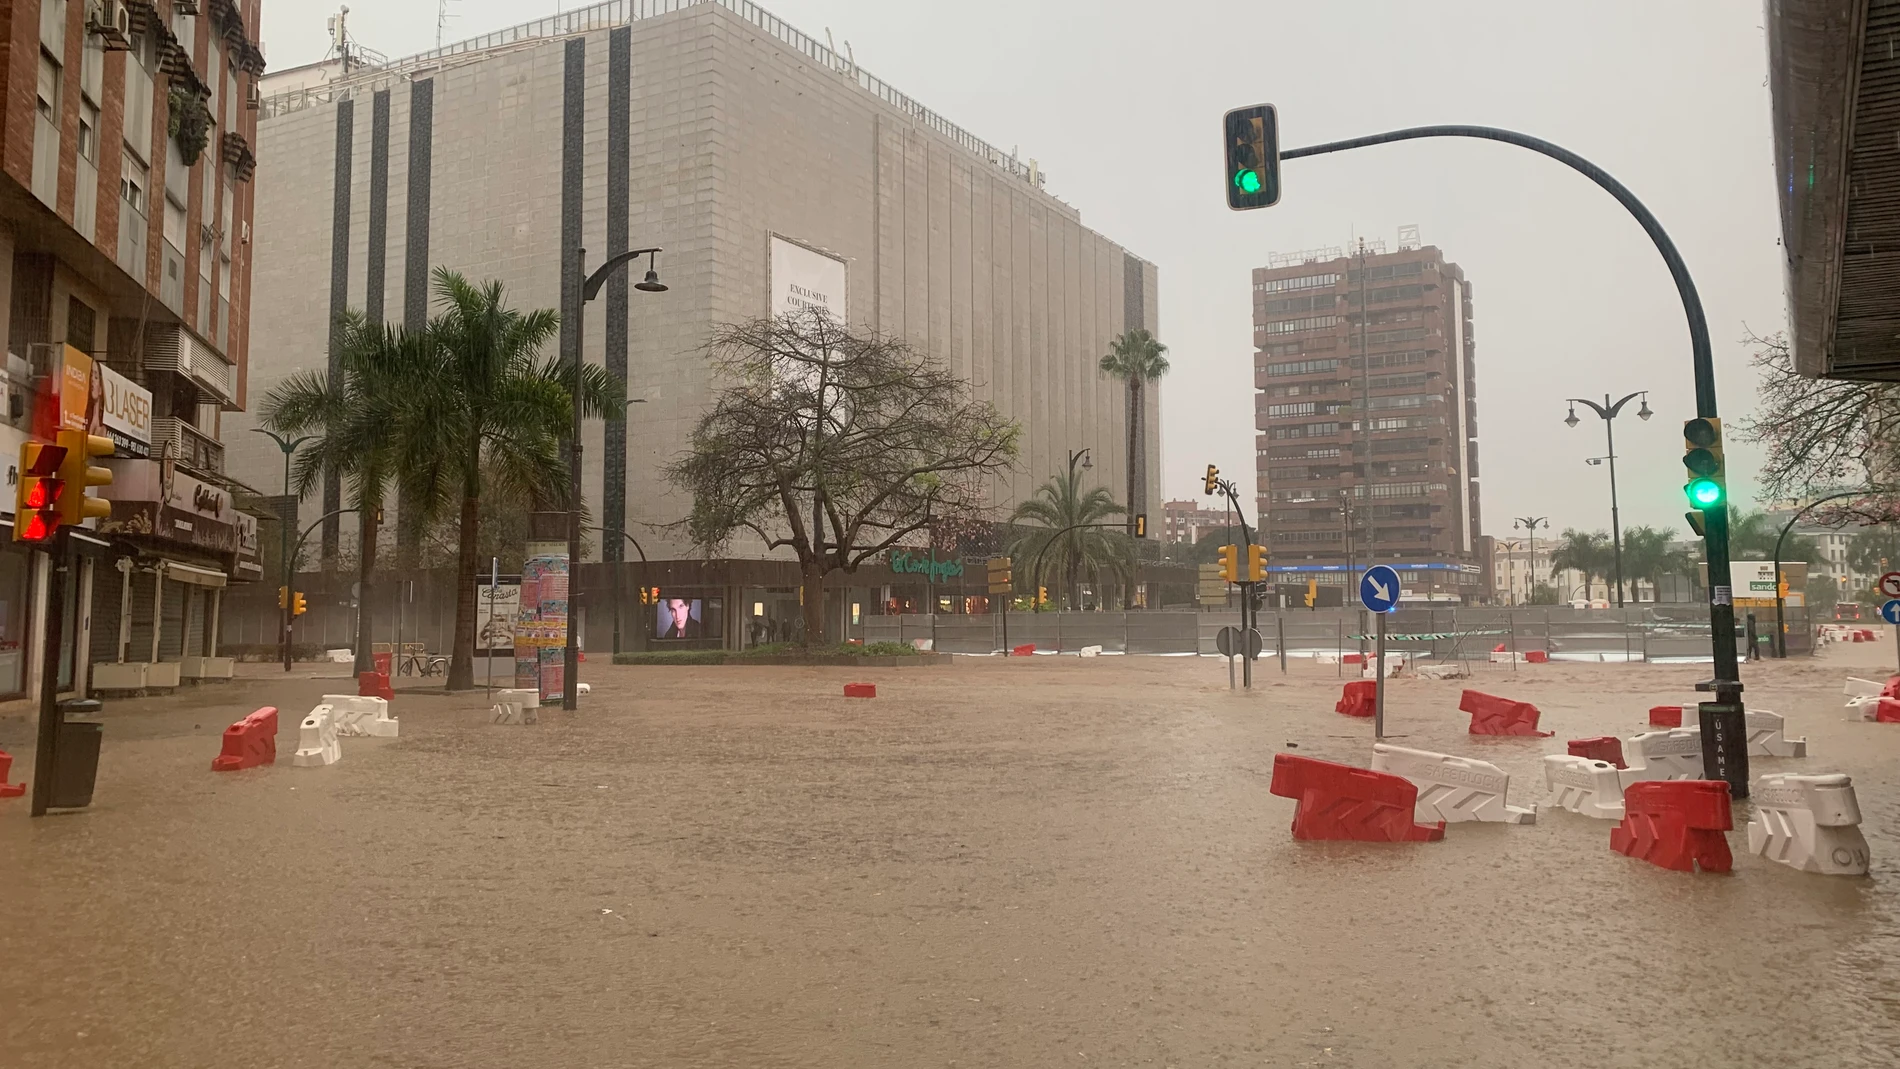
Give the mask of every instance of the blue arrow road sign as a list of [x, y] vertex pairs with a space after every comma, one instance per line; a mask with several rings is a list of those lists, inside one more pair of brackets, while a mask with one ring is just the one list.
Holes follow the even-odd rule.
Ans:
[[1900, 625], [1900, 599], [1886, 601], [1881, 607], [1880, 614], [1890, 624]]
[[1375, 565], [1364, 572], [1359, 585], [1360, 597], [1365, 607], [1376, 613], [1386, 613], [1394, 610], [1400, 598], [1400, 582], [1396, 570], [1386, 565]]

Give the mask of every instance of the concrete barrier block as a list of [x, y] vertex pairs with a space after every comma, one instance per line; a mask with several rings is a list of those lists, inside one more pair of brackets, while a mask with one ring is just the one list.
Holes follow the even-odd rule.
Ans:
[[275, 740], [278, 730], [278, 711], [276, 707], [263, 707], [228, 727], [222, 736], [222, 752], [213, 760], [212, 771], [231, 771], [274, 764], [276, 755]]
[[1479, 821], [1525, 824], [1535, 823], [1536, 809], [1511, 806], [1506, 802], [1510, 777], [1495, 765], [1485, 761], [1377, 743], [1373, 746], [1372, 770], [1402, 776], [1419, 790], [1413, 818], [1419, 823]]
[[1860, 829], [1861, 815], [1850, 776], [1843, 774], [1806, 775], [1772, 774], [1758, 777], [1750, 793], [1754, 811], [1747, 828], [1749, 852], [1796, 869], [1817, 874], [1858, 876], [1868, 874], [1870, 859], [1868, 845]]
[[382, 698], [351, 695], [323, 695], [320, 701], [331, 706], [333, 716], [337, 722], [338, 736], [398, 737], [399, 722], [388, 714], [389, 702]]
[[1627, 768], [1623, 774], [1624, 784], [1656, 780], [1697, 780], [1703, 776], [1702, 740], [1699, 727], [1646, 732], [1633, 736], [1626, 741], [1624, 751]]
[[340, 761], [340, 747], [337, 722], [330, 705], [320, 703], [303, 720], [300, 726], [299, 748], [293, 756], [292, 765], [299, 767], [322, 767]]
[[1619, 768], [1608, 762], [1574, 755], [1547, 755], [1543, 758], [1546, 786], [1553, 794], [1548, 804], [1588, 817], [1621, 821], [1624, 816], [1623, 793], [1624, 785]]
[[1748, 737], [1748, 751], [1751, 756], [1765, 756], [1789, 758], [1805, 758], [1807, 754], [1807, 741], [1805, 736], [1797, 739], [1787, 739], [1784, 733], [1784, 718], [1779, 714], [1764, 710], [1747, 709], [1745, 713], [1745, 725]]

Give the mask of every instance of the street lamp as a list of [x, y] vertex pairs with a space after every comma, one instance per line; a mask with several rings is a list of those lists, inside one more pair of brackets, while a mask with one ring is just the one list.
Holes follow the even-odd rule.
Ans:
[[1526, 591], [1526, 604], [1534, 603], [1536, 581], [1535, 558], [1535, 533], [1539, 526], [1549, 530], [1550, 525], [1548, 517], [1534, 516], [1514, 518], [1513, 529], [1529, 531], [1529, 559], [1527, 565], [1528, 577]]
[[1598, 415], [1605, 422], [1608, 456], [1600, 459], [1608, 461], [1612, 504], [1612, 520], [1613, 554], [1617, 605], [1624, 608], [1624, 583], [1621, 564], [1620, 526], [1615, 469], [1613, 422], [1630, 399], [1643, 398], [1637, 416], [1646, 421], [1654, 414], [1647, 404], [1646, 391], [1639, 391], [1630, 394], [1612, 404], [1607, 393], [1601, 406], [1590, 400], [1573, 398], [1567, 399], [1570, 405], [1568, 414], [1564, 421], [1567, 426], [1574, 428], [1579, 422], [1574, 406], [1579, 403], [1584, 404]]
[[584, 319], [586, 304], [596, 297], [608, 278], [631, 261], [641, 256], [649, 257], [649, 266], [642, 281], [632, 287], [642, 292], [659, 293], [667, 291], [656, 270], [656, 255], [663, 248], [653, 247], [622, 253], [610, 258], [590, 275], [586, 271], [586, 249], [576, 249], [574, 265], [575, 277], [585, 280], [576, 289], [576, 305], [572, 311], [574, 330], [574, 376], [572, 380], [572, 422], [570, 430], [570, 450], [568, 536], [568, 619], [566, 633], [563, 681], [563, 710], [572, 711], [578, 709], [578, 674], [579, 652], [577, 637], [580, 600], [579, 577], [582, 531], [581, 516], [582, 494], [582, 394], [581, 371], [584, 355]]
[[289, 673], [292, 665], [291, 644], [292, 613], [290, 592], [293, 581], [293, 565], [290, 547], [290, 529], [293, 524], [289, 517], [291, 496], [290, 484], [292, 455], [301, 444], [318, 436], [309, 434], [289, 440], [268, 429], [253, 428], [253, 432], [267, 435], [284, 454], [284, 479], [283, 510], [280, 514], [281, 542], [280, 554], [284, 577], [281, 622], [282, 659], [284, 670]]
[[1093, 466], [1090, 456], [1090, 448], [1086, 447], [1079, 450], [1073, 450], [1068, 452], [1068, 469], [1071, 482], [1074, 480], [1078, 462], [1083, 470], [1091, 470]]

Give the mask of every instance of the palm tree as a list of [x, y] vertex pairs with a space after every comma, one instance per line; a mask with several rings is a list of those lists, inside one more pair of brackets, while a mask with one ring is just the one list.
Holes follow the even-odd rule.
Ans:
[[[1038, 526], [1016, 531], [1011, 539], [1010, 556], [1033, 567], [1039, 558], [1044, 568], [1065, 576], [1071, 608], [1078, 604], [1078, 581], [1084, 572], [1094, 581], [1105, 571], [1132, 587], [1132, 544], [1126, 535], [1099, 527], [1087, 527], [1058, 534], [1066, 528], [1103, 522], [1111, 517], [1125, 515], [1127, 510], [1104, 488], [1080, 489], [1081, 472], [1073, 470], [1043, 483], [1032, 497], [1018, 504], [1010, 516], [1010, 523], [1032, 523]], [[1043, 585], [1042, 574], [1031, 576], [1033, 584]]]
[[381, 507], [393, 478], [394, 457], [389, 430], [405, 376], [413, 371], [430, 341], [427, 332], [412, 336], [400, 328], [369, 323], [360, 313], [348, 312], [340, 320], [339, 377], [333, 381], [326, 371], [300, 371], [266, 394], [260, 409], [263, 425], [286, 436], [313, 435], [315, 444], [297, 455], [293, 472], [294, 493], [307, 496], [329, 474], [347, 481], [359, 524], [359, 581], [356, 641], [356, 671], [372, 670], [371, 598]]
[[1603, 532], [1584, 532], [1568, 527], [1562, 534], [1550, 560], [1550, 567], [1553, 573], [1572, 568], [1582, 573], [1585, 581], [1585, 601], [1591, 600], [1591, 579], [1598, 574], [1606, 575], [1606, 588], [1612, 550], [1609, 536]]
[[1674, 532], [1668, 528], [1660, 529], [1643, 526], [1633, 526], [1622, 531], [1624, 571], [1629, 580], [1648, 580], [1654, 588], [1659, 588], [1662, 575], [1678, 573], [1682, 568], [1681, 558], [1688, 556], [1683, 551], [1671, 548]]
[[[559, 319], [553, 310], [518, 311], [508, 306], [499, 281], [475, 285], [456, 272], [437, 267], [433, 276], [439, 312], [429, 323], [430, 341], [419, 364], [406, 376], [388, 428], [405, 506], [402, 521], [416, 531], [456, 510], [458, 529], [455, 626], [447, 690], [472, 689], [479, 534], [485, 485], [522, 494], [553, 508], [566, 507], [568, 478], [562, 445], [571, 423], [574, 374], [557, 358], [540, 359], [540, 348], [557, 334]], [[584, 414], [596, 418], [621, 419], [624, 387], [598, 366], [583, 366], [579, 384]]]
[[1168, 350], [1148, 330], [1138, 328], [1121, 335], [1112, 342], [1110, 352], [1100, 359], [1099, 370], [1123, 380], [1127, 386], [1127, 503], [1130, 510], [1138, 511], [1145, 500], [1145, 481], [1142, 416], [1145, 411], [1145, 387], [1148, 382], [1156, 381], [1169, 371], [1170, 365], [1164, 354]]

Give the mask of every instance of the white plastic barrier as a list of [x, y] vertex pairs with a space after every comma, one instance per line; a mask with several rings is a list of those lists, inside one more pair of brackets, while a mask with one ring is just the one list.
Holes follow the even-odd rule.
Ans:
[[1625, 783], [1622, 772], [1609, 762], [1571, 755], [1547, 755], [1543, 758], [1546, 784], [1553, 794], [1550, 804], [1587, 817], [1621, 821], [1624, 816], [1623, 790]]
[[1524, 654], [1505, 651], [1491, 651], [1490, 656], [1490, 663], [1498, 664], [1527, 663]]
[[[1386, 677], [1391, 678], [1400, 674], [1405, 668], [1407, 661], [1407, 655], [1402, 652], [1388, 652], [1385, 656]], [[1361, 669], [1361, 679], [1377, 679], [1375, 664], [1370, 663], [1370, 657]]]
[[495, 692], [496, 703], [492, 710], [495, 722], [507, 724], [530, 724], [538, 722], [539, 691], [533, 688], [519, 689], [504, 689]]
[[299, 748], [292, 757], [293, 765], [299, 767], [318, 767], [330, 765], [340, 760], [340, 746], [336, 719], [332, 714], [332, 706], [319, 703], [301, 723]]
[[331, 707], [339, 736], [398, 737], [399, 722], [388, 714], [388, 701], [379, 697], [350, 695], [323, 695], [321, 701]]
[[[1878, 698], [1884, 689], [1884, 684], [1870, 680], [1857, 677], [1848, 677], [1842, 692], [1851, 699], [1856, 698]], [[1850, 700], [1849, 707], [1857, 703]]]
[[1836, 875], [1865, 875], [1869, 868], [1869, 848], [1859, 828], [1861, 816], [1850, 777], [1844, 774], [1808, 775], [1772, 774], [1758, 777], [1752, 791], [1753, 813], [1747, 828], [1750, 852], [1805, 872]]
[[591, 693], [591, 684], [584, 682], [576, 682], [576, 689], [577, 696], [588, 695]]
[[1626, 768], [1622, 777], [1624, 784], [1645, 780], [1667, 780], [1700, 779], [1703, 775], [1702, 740], [1699, 728], [1680, 728], [1641, 733], [1626, 740], [1624, 747]]
[[1317, 665], [1331, 666], [1341, 664], [1342, 656], [1338, 651], [1323, 651], [1315, 653], [1314, 658]]
[[353, 650], [347, 649], [327, 649], [326, 655], [330, 663], [354, 663], [355, 658]]
[[1414, 673], [1418, 678], [1441, 680], [1463, 679], [1469, 677], [1469, 673], [1462, 663], [1453, 662], [1449, 663], [1419, 665]]
[[1527, 824], [1536, 822], [1536, 809], [1506, 805], [1509, 776], [1490, 762], [1382, 744], [1374, 744], [1371, 770], [1402, 776], [1418, 788], [1414, 819], [1420, 822], [1444, 821], [1448, 822], [1481, 821]]
[[1749, 709], [1745, 713], [1745, 724], [1748, 737], [1748, 753], [1752, 756], [1765, 756], [1795, 758], [1805, 758], [1807, 754], [1807, 741], [1805, 736], [1798, 739], [1787, 739], [1784, 734], [1784, 718], [1779, 714], [1764, 710]]
[[1078, 652], [1080, 657], [1088, 658], [1100, 656], [1104, 647], [1098, 645], [1083, 646]]

